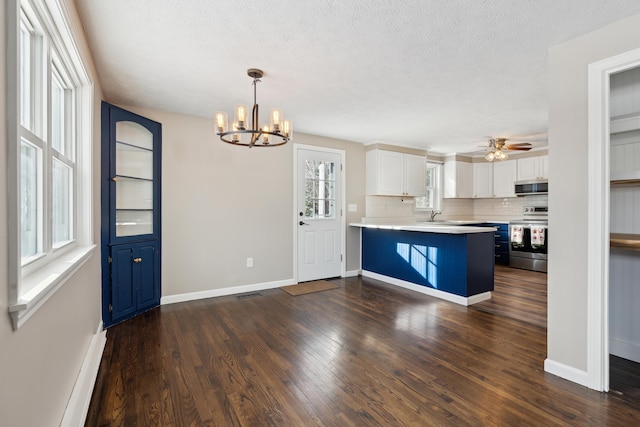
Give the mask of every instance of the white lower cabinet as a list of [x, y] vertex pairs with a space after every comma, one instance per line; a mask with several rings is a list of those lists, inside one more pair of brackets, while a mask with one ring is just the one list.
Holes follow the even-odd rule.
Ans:
[[504, 160], [506, 161], [494, 162], [493, 165], [493, 197], [515, 197], [514, 184], [516, 180], [517, 165], [515, 160]]
[[366, 186], [368, 195], [403, 196], [423, 197], [425, 192], [426, 157], [422, 156], [385, 150], [376, 149], [366, 152]]
[[444, 163], [444, 187], [443, 198], [473, 198], [473, 164], [471, 163], [451, 160]]

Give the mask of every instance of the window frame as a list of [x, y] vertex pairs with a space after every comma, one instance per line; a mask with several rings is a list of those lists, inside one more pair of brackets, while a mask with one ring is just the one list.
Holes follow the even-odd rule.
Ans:
[[[425, 187], [425, 197], [415, 197], [415, 209], [419, 211], [438, 211], [442, 209], [443, 191], [443, 164], [440, 162], [426, 160]], [[427, 179], [430, 171], [434, 171], [434, 174], [432, 178], [433, 184], [431, 187], [427, 186]], [[433, 204], [427, 203], [429, 190], [433, 191]]]
[[[8, 150], [7, 179], [9, 262], [9, 309], [15, 330], [23, 324], [89, 259], [95, 248], [93, 241], [91, 200], [92, 152], [93, 84], [81, 57], [61, 0], [17, 0], [6, 2], [7, 24], [7, 49], [6, 53]], [[38, 226], [35, 255], [22, 257], [22, 206], [21, 175], [22, 147], [24, 142], [36, 148], [37, 221]], [[64, 216], [70, 228], [63, 233], [71, 238], [54, 243], [54, 226], [53, 175], [55, 162], [60, 163], [69, 176], [68, 185], [61, 186], [66, 191]], [[63, 139], [60, 151], [53, 147], [52, 129], [52, 90], [54, 77], [60, 82], [63, 110]], [[22, 94], [26, 87], [22, 85], [22, 35], [25, 30], [31, 34], [29, 38], [28, 66], [29, 120], [23, 123]]]

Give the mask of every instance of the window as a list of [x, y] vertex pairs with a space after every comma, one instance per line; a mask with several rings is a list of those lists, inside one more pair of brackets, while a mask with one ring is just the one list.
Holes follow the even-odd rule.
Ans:
[[335, 218], [335, 183], [336, 179], [335, 172], [335, 166], [334, 162], [315, 160], [305, 160], [305, 219]]
[[9, 86], [17, 89], [7, 95], [7, 105], [9, 109], [15, 108], [15, 123], [9, 122], [9, 177], [9, 206], [14, 210], [9, 217], [14, 226], [10, 226], [10, 248], [16, 255], [10, 258], [9, 289], [10, 310], [16, 329], [87, 259], [93, 248], [89, 223], [91, 215], [90, 182], [83, 184], [81, 177], [90, 176], [91, 158], [91, 130], [92, 88], [69, 27], [62, 13], [63, 7], [58, 0], [24, 0], [7, 4], [7, 14], [16, 18], [8, 27], [7, 68], [16, 72], [9, 72]]
[[442, 165], [439, 163], [431, 162], [427, 162], [425, 185], [425, 197], [415, 197], [416, 209], [435, 210], [441, 209], [442, 197]]

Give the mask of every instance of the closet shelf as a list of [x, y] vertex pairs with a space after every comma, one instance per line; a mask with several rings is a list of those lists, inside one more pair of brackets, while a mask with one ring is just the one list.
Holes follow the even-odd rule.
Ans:
[[611, 173], [610, 182], [612, 186], [621, 185], [640, 185], [640, 171], [635, 170], [633, 171], [628, 171]]
[[610, 125], [610, 133], [614, 134], [633, 131], [640, 130], [640, 113], [633, 113], [631, 114], [624, 115], [611, 118]]
[[640, 179], [618, 179], [616, 180], [611, 180], [610, 182], [611, 186], [633, 185], [640, 185]]
[[610, 233], [610, 246], [612, 247], [636, 251], [640, 251], [640, 234], [613, 233]]

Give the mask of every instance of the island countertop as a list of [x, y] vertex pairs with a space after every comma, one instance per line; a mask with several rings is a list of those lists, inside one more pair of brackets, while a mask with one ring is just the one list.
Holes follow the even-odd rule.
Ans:
[[484, 233], [497, 231], [495, 227], [486, 227], [458, 225], [454, 222], [438, 223], [439, 222], [430, 223], [432, 222], [416, 223], [407, 223], [403, 224], [399, 223], [395, 224], [383, 222], [379, 223], [361, 223], [351, 223], [348, 225], [355, 227], [386, 230], [411, 231], [430, 233], [459, 234]]

